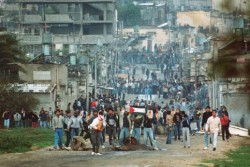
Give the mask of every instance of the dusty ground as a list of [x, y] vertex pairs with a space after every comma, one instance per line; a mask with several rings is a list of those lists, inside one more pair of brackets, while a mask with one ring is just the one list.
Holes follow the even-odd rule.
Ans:
[[7, 154], [0, 156], [0, 167], [12, 167], [16, 166], [21, 167], [54, 167], [58, 166], [63, 167], [100, 167], [155, 167], [183, 167], [195, 166], [201, 164], [201, 161], [205, 159], [217, 158], [221, 158], [225, 157], [225, 153], [230, 150], [237, 148], [240, 144], [250, 144], [249, 138], [246, 138], [235, 136], [232, 137], [229, 142], [222, 141], [220, 136], [218, 140], [218, 146], [217, 151], [212, 151], [211, 147], [207, 150], [203, 150], [203, 135], [197, 134], [191, 137], [191, 148], [183, 148], [183, 143], [179, 141], [173, 141], [171, 145], [165, 145], [165, 136], [159, 136], [157, 139], [157, 146], [161, 149], [158, 151], [147, 151], [143, 150], [139, 151], [122, 152], [112, 151], [111, 146], [107, 145], [105, 149], [102, 150], [103, 156], [91, 156], [89, 151], [50, 151], [46, 149], [25, 153]]

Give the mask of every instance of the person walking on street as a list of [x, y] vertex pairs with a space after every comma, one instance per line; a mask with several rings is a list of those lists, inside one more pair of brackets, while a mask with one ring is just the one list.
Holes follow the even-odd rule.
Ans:
[[228, 115], [227, 117], [223, 111], [222, 113], [222, 117], [220, 119], [222, 127], [222, 140], [225, 141], [225, 132], [226, 134], [226, 139], [228, 142], [229, 136], [229, 129], [228, 128], [229, 120]]
[[103, 155], [99, 152], [100, 142], [100, 133], [102, 132], [103, 128], [103, 121], [104, 117], [102, 112], [99, 112], [98, 117], [94, 119], [92, 123], [89, 125], [90, 129], [91, 138], [93, 150], [91, 154], [92, 155]]
[[217, 141], [218, 133], [220, 132], [221, 124], [220, 117], [219, 119], [216, 115], [216, 110], [213, 110], [212, 112], [212, 116], [208, 118], [207, 123], [207, 131], [210, 132], [210, 135], [212, 139], [213, 149], [213, 151], [216, 151]]
[[184, 119], [182, 123], [182, 131], [184, 146], [185, 149], [186, 147], [190, 148], [190, 132], [189, 134], [190, 130], [189, 130], [190, 128], [190, 124], [188, 120], [188, 117], [185, 113], [184, 118]]
[[206, 125], [208, 118], [212, 116], [212, 114], [210, 110], [210, 106], [208, 106], [205, 108], [205, 112], [203, 114], [202, 118], [202, 122], [201, 126], [202, 125], [201, 129], [204, 130], [204, 143], [205, 145], [204, 150], [207, 150], [208, 148], [208, 137], [207, 126], [206, 128], [207, 124]]
[[171, 111], [169, 110], [167, 111], [166, 120], [166, 125], [167, 135], [167, 139], [166, 144], [171, 144], [172, 135], [173, 125], [173, 116], [171, 115]]
[[64, 128], [66, 136], [66, 138], [65, 147], [69, 148], [71, 139], [71, 129], [68, 129], [67, 127], [69, 123], [71, 117], [71, 113], [69, 109], [68, 111], [67, 109], [66, 114], [64, 118]]
[[79, 131], [80, 127], [82, 130], [82, 123], [83, 125], [82, 118], [83, 117], [79, 116], [79, 112], [76, 110], [75, 112], [74, 110], [74, 115], [72, 116], [71, 117], [67, 125], [67, 130], [69, 131], [70, 128], [71, 130], [70, 129], [71, 133], [71, 139], [75, 138], [74, 137], [74, 136], [78, 136], [79, 135]]
[[113, 110], [111, 109], [109, 109], [106, 119], [108, 129], [109, 137], [109, 142], [111, 146], [113, 143], [113, 139], [115, 140], [117, 139], [116, 134], [116, 129], [118, 121], [116, 116]]
[[180, 132], [181, 126], [182, 116], [180, 112], [180, 109], [176, 109], [176, 113], [174, 115], [173, 119], [174, 123], [174, 127], [175, 141], [177, 140], [177, 136], [178, 136], [178, 140], [180, 140]]

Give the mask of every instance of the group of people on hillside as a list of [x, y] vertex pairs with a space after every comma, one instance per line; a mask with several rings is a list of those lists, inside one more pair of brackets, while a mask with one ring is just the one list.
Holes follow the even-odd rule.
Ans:
[[50, 128], [51, 126], [52, 119], [53, 115], [52, 109], [50, 107], [48, 111], [45, 111], [42, 107], [39, 113], [35, 112], [26, 112], [28, 111], [24, 108], [21, 109], [21, 110], [17, 112], [13, 112], [8, 109], [7, 109], [3, 112], [2, 117], [4, 121], [4, 127], [7, 129], [11, 128], [9, 127], [24, 128], [29, 128], [27, 127], [35, 128], [39, 127]]

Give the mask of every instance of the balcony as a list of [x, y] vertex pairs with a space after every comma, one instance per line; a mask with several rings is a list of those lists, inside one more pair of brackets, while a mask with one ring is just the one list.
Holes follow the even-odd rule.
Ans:
[[42, 16], [40, 15], [24, 15], [21, 21], [21, 22], [26, 23], [41, 23], [42, 21]]
[[70, 23], [75, 21], [71, 18], [70, 18], [68, 14], [49, 14], [51, 15], [46, 15], [45, 18], [46, 22], [57, 23]]
[[90, 44], [96, 44], [98, 40], [98, 39], [102, 41], [103, 41], [104, 44], [111, 43], [113, 39], [112, 35], [105, 35], [107, 36], [101, 35], [92, 35], [76, 36], [75, 37], [68, 35], [54, 35], [53, 38], [53, 43], [60, 44]]
[[20, 37], [19, 35], [19, 40], [20, 40], [22, 44], [32, 44], [30, 45], [37, 44], [41, 44], [42, 42], [42, 36], [38, 36], [28, 35], [21, 35]]

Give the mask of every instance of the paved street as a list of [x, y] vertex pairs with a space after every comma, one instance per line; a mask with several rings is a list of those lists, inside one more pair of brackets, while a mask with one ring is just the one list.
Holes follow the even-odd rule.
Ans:
[[46, 149], [20, 154], [21, 153], [0, 155], [1, 167], [8, 167], [12, 166], [25, 167], [50, 167], [54, 166], [67, 167], [69, 166], [74, 167], [142, 167], [189, 167], [201, 164], [203, 159], [220, 158], [225, 157], [224, 153], [230, 150], [234, 149], [241, 144], [250, 144], [250, 140], [242, 137], [234, 136], [227, 142], [221, 140], [221, 136], [219, 136], [218, 142], [218, 146], [216, 151], [212, 151], [211, 146], [208, 151], [203, 150], [203, 135], [196, 134], [195, 136], [191, 136], [191, 148], [183, 148], [183, 143], [180, 141], [172, 141], [172, 145], [165, 145], [165, 136], [158, 136], [156, 140], [157, 146], [161, 149], [158, 151], [145, 150], [131, 151], [112, 151], [111, 146], [107, 145], [105, 149], [101, 150], [103, 156], [91, 156], [89, 151], [50, 151]]

